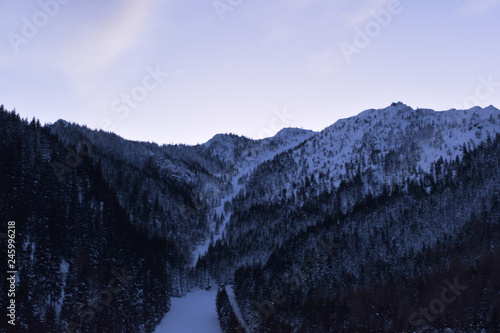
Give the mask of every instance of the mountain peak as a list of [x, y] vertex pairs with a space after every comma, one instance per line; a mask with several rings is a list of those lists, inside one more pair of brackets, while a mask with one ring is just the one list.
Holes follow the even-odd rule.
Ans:
[[400, 101], [396, 102], [393, 102], [390, 107], [399, 109], [403, 109], [408, 108], [408, 105], [405, 104]]
[[354, 118], [365, 119], [365, 118], [369, 118], [375, 115], [384, 114], [393, 116], [393, 115], [405, 112], [410, 112], [414, 111], [412, 108], [405, 104], [401, 102], [394, 102], [389, 106], [384, 108], [378, 109], [370, 109], [363, 111], [356, 116], [354, 116]]
[[230, 142], [237, 140], [250, 140], [249, 138], [231, 133], [226, 133], [222, 134], [217, 134], [215, 135], [209, 140], [205, 143], [202, 145], [209, 147], [215, 144], [218, 144]]
[[278, 133], [277, 132], [273, 138], [282, 138], [298, 136], [305, 136], [314, 134], [315, 132], [311, 130], [309, 130], [293, 127], [282, 128]]
[[484, 108], [483, 107], [483, 111], [495, 112], [499, 112], [500, 110], [494, 106], [492, 105], [490, 105], [488, 106]]

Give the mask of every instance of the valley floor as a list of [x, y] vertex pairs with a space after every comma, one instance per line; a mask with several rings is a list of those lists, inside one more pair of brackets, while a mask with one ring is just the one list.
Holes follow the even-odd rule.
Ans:
[[180, 298], [172, 298], [171, 308], [162, 321], [156, 328], [155, 333], [222, 333], [217, 315], [215, 301], [217, 292], [217, 288], [213, 288], [208, 291], [203, 290], [189, 293], [184, 297]]

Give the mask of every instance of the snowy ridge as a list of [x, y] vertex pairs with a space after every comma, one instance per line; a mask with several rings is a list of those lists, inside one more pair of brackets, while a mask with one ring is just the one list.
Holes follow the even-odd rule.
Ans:
[[[328, 189], [339, 184], [358, 170], [370, 175], [370, 186], [366, 191], [375, 191], [384, 184], [399, 183], [403, 178], [423, 172], [428, 172], [431, 164], [441, 158], [448, 161], [462, 155], [463, 145], [473, 147], [500, 132], [500, 111], [492, 106], [483, 109], [478, 107], [467, 110], [452, 110], [439, 112], [428, 109], [413, 109], [400, 102], [386, 108], [377, 110], [373, 109], [367, 110], [356, 116], [340, 120], [336, 123], [311, 137], [303, 144], [293, 149], [288, 156], [277, 161], [278, 165], [283, 166], [280, 172], [287, 175], [277, 173], [270, 183], [265, 183], [269, 191], [259, 200], [266, 201], [280, 198], [276, 195], [285, 189], [289, 197], [294, 193], [293, 182], [304, 182], [306, 176], [318, 184], [316, 190]], [[259, 183], [259, 175], [254, 175], [254, 183]], [[290, 157], [295, 162], [291, 165]]]

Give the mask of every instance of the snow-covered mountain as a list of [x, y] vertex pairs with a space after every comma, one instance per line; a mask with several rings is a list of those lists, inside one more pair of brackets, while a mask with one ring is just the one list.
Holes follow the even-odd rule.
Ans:
[[478, 107], [467, 110], [453, 110], [438, 112], [428, 109], [413, 109], [400, 102], [383, 109], [365, 111], [356, 116], [341, 120], [310, 137], [302, 144], [295, 147], [290, 151], [277, 157], [273, 164], [277, 165], [276, 171], [269, 181], [263, 180], [257, 172], [250, 176], [258, 186], [266, 188], [268, 195], [259, 195], [259, 200], [266, 201], [276, 199], [286, 188], [288, 197], [295, 191], [291, 190], [294, 182], [305, 181], [306, 176], [312, 181], [318, 182], [317, 191], [339, 185], [341, 181], [358, 170], [369, 178], [366, 191], [399, 181], [404, 177], [430, 171], [431, 163], [440, 159], [453, 160], [462, 154], [464, 145], [470, 148], [476, 146], [490, 137], [494, 137], [500, 130], [500, 111], [492, 106], [483, 109]]
[[[193, 249], [192, 263], [208, 249], [209, 244], [221, 238], [225, 230], [237, 235], [243, 230], [226, 230], [230, 220], [232, 201], [241, 211], [257, 203], [276, 203], [292, 198], [302, 205], [312, 196], [339, 186], [341, 182], [359, 173], [364, 182], [363, 194], [381, 192], [384, 185], [399, 183], [408, 177], [415, 177], [429, 171], [432, 163], [441, 159], [451, 161], [462, 155], [464, 147], [472, 148], [500, 132], [500, 111], [492, 106], [485, 108], [476, 107], [468, 110], [435, 111], [430, 109], [414, 109], [400, 102], [381, 109], [370, 109], [350, 118], [342, 119], [321, 131], [316, 132], [295, 128], [284, 128], [273, 137], [257, 140], [230, 134], [218, 134], [207, 142], [198, 146], [170, 145], [127, 141], [109, 133], [91, 131], [84, 127], [59, 121], [51, 127], [64, 142], [76, 145], [83, 140], [93, 143], [94, 156], [102, 162], [105, 175], [113, 186], [121, 189], [118, 195], [124, 205], [138, 195], [145, 197], [144, 203], [157, 204], [170, 214], [157, 214], [154, 219], [148, 219], [146, 228], [155, 234], [165, 232], [164, 225], [182, 225], [183, 233], [189, 235], [185, 245]], [[137, 178], [137, 193], [132, 193], [130, 186], [122, 187], [124, 183], [131, 184], [126, 172], [117, 177], [116, 161], [137, 168], [148, 168], [155, 177]], [[182, 200], [160, 189], [166, 184], [174, 185], [176, 191], [182, 188]], [[179, 228], [176, 226], [174, 238], [179, 236]], [[343, 201], [344, 209], [350, 202]], [[166, 228], [167, 236], [173, 233]]]
[[[218, 136], [205, 145], [225, 161], [238, 161], [248, 167], [238, 167], [237, 185], [233, 184], [232, 189], [222, 202], [226, 205], [224, 220], [227, 244], [237, 248], [255, 232], [254, 228], [236, 218], [229, 224], [232, 211], [244, 216], [248, 210], [257, 205], [279, 205], [291, 200], [295, 206], [302, 206], [323, 192], [332, 192], [343, 183], [359, 177], [364, 187], [352, 196], [342, 196], [339, 209], [345, 211], [365, 194], [376, 195], [383, 192], [384, 187], [400, 184], [404, 189], [406, 179], [415, 179], [431, 171], [433, 163], [441, 164], [460, 158], [465, 150], [470, 150], [500, 132], [500, 111], [492, 106], [483, 109], [478, 107], [467, 110], [436, 111], [428, 109], [413, 109], [400, 102], [383, 109], [365, 111], [356, 116], [341, 120], [317, 133], [288, 129], [281, 132], [274, 138], [265, 140], [275, 141], [279, 138], [281, 149], [265, 151], [266, 159], [259, 158], [258, 148], [262, 142], [235, 137], [230, 140], [223, 140], [224, 136]], [[314, 218], [308, 218], [302, 225], [284, 228], [281, 239], [272, 239], [263, 247], [245, 252], [238, 260], [245, 262], [265, 261], [272, 250], [303, 228], [318, 223]], [[271, 223], [265, 223], [258, 229], [265, 234], [277, 226]], [[216, 220], [222, 215], [220, 204], [215, 210]], [[235, 139], [241, 144], [235, 145]]]
[[[293, 306], [281, 315], [273, 317], [273, 324], [262, 325], [262, 317], [270, 314], [261, 308], [267, 302], [269, 290], [285, 291], [285, 287], [277, 281], [294, 279], [302, 290], [302, 295], [316, 292], [317, 285], [332, 279], [346, 286], [359, 287], [355, 283], [366, 283], [364, 277], [376, 261], [379, 268], [394, 263], [382, 280], [411, 271], [405, 278], [429, 274], [437, 268], [408, 267], [429, 251], [442, 251], [440, 243], [450, 247], [459, 240], [464, 229], [471, 230], [469, 217], [479, 213], [477, 209], [483, 201], [483, 211], [489, 211], [495, 204], [486, 204], [490, 198], [481, 197], [480, 193], [497, 193], [500, 189], [496, 173], [489, 179], [477, 178], [477, 184], [457, 191], [453, 181], [462, 182], [464, 155], [469, 161], [471, 152], [484, 143], [491, 143], [500, 132], [500, 111], [494, 107], [436, 112], [428, 109], [413, 109], [401, 103], [395, 103], [385, 109], [365, 111], [357, 116], [341, 120], [295, 146], [264, 161], [251, 171], [239, 177], [238, 185], [224, 203], [224, 216], [219, 206], [215, 214], [225, 220], [223, 237], [215, 237], [197, 266], [198, 271], [197, 284], [206, 285], [213, 277], [223, 284], [236, 282], [236, 293], [252, 331], [270, 332], [292, 325], [303, 329], [285, 329], [291, 332], [309, 331], [317, 318], [306, 324]], [[304, 273], [301, 263], [311, 260], [310, 253], [316, 253], [324, 241], [317, 238], [326, 237], [326, 242], [342, 244], [342, 257], [331, 263], [320, 265], [313, 276]], [[372, 207], [374, 213], [366, 217], [349, 218], [349, 223], [336, 227], [323, 227], [325, 231], [314, 231], [324, 223], [354, 214], [365, 205]], [[398, 200], [396, 206], [378, 210], [372, 201], [374, 197], [377, 201]], [[308, 297], [306, 301], [328, 306], [322, 301]], [[323, 287], [323, 291], [334, 297], [335, 289]], [[222, 315], [225, 320], [236, 314], [226, 313]], [[297, 295], [296, 302], [305, 298]], [[463, 260], [471, 260], [466, 253]]]
[[[314, 315], [292, 316], [304, 303], [326, 306], [322, 298], [310, 296], [323, 290], [328, 300], [344, 300], [335, 288], [322, 285], [330, 278], [340, 285], [355, 288], [377, 281], [384, 283], [393, 277], [420, 278], [444, 267], [441, 261], [428, 259], [437, 253], [449, 253], [441, 245], [451, 247], [469, 227], [469, 216], [488, 216], [494, 213], [495, 194], [499, 185], [496, 178], [495, 156], [486, 157], [486, 152], [494, 152], [500, 129], [500, 111], [494, 107], [441, 111], [414, 109], [400, 102], [381, 109], [370, 109], [350, 118], [342, 119], [319, 132], [287, 127], [268, 139], [255, 140], [232, 134], [219, 134], [201, 145], [163, 145], [125, 140], [114, 134], [93, 130], [61, 120], [45, 127], [22, 120], [15, 114], [2, 110], [0, 129], [8, 139], [0, 147], [4, 154], [15, 156], [13, 164], [1, 164], [6, 192], [22, 188], [21, 197], [1, 201], [5, 220], [18, 218], [26, 226], [24, 247], [27, 260], [21, 260], [23, 280], [20, 289], [30, 290], [47, 278], [45, 270], [39, 279], [27, 268], [35, 262], [43, 266], [49, 254], [58, 263], [65, 263], [64, 284], [51, 286], [51, 292], [61, 299], [55, 303], [41, 293], [32, 319], [44, 330], [70, 321], [81, 326], [86, 323], [71, 311], [80, 302], [67, 296], [96, 297], [109, 279], [109, 272], [90, 279], [85, 275], [109, 266], [109, 261], [123, 263], [128, 255], [139, 259], [142, 250], [163, 249], [141, 260], [140, 270], [148, 272], [147, 265], [156, 262], [153, 272], [166, 271], [165, 277], [147, 275], [133, 283], [136, 289], [125, 292], [128, 298], [140, 297], [122, 308], [149, 306], [154, 310], [146, 325], [138, 325], [139, 314], [122, 325], [146, 332], [159, 323], [162, 314], [168, 310], [168, 298], [218, 283], [234, 285], [229, 296], [219, 298], [218, 304], [224, 307], [224, 321], [233, 316], [228, 309], [239, 303], [241, 310], [236, 312], [254, 331], [300, 331], [301, 324], [308, 329]], [[282, 281], [281, 272], [296, 269], [294, 262], [318, 251], [317, 235], [323, 235], [328, 243], [343, 244], [340, 255], [319, 265], [317, 271], [306, 278], [299, 272], [302, 295], [295, 290], [289, 308], [264, 329], [252, 310], [254, 297], [265, 297], [266, 288], [286, 288], [272, 281]], [[40, 237], [35, 230], [42, 230], [47, 225], [64, 226], [70, 250], [60, 251], [51, 237]], [[83, 247], [77, 237], [80, 232], [87, 239], [103, 224], [106, 230], [102, 243], [90, 239]], [[6, 217], [19, 211], [15, 206], [24, 201], [40, 201], [20, 217]], [[167, 285], [165, 303], [151, 296], [156, 285]], [[412, 259], [429, 266], [425, 269], [409, 268], [404, 261]], [[44, 206], [65, 208], [58, 214], [48, 213]], [[371, 280], [364, 278], [375, 266], [378, 275]], [[140, 250], [130, 250], [135, 238], [140, 242]], [[114, 228], [119, 231], [124, 243], [114, 239]], [[49, 173], [53, 182], [44, 182], [42, 176]], [[392, 259], [394, 268], [385, 267]], [[408, 276], [403, 274], [404, 268], [411, 271]], [[486, 260], [478, 249], [477, 257]]]

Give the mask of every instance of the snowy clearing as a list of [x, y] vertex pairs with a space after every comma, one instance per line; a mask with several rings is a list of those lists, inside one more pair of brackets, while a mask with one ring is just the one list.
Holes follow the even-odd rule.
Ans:
[[171, 310], [166, 315], [156, 329], [154, 333], [222, 333], [216, 311], [215, 299], [217, 292], [217, 288], [213, 288], [208, 291], [203, 290], [189, 293], [184, 297], [180, 298], [172, 298]]

